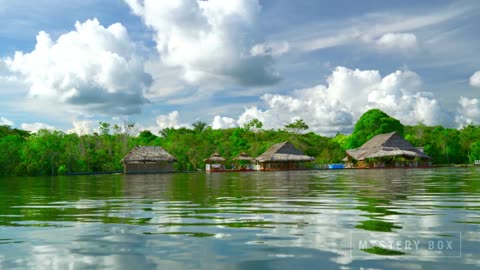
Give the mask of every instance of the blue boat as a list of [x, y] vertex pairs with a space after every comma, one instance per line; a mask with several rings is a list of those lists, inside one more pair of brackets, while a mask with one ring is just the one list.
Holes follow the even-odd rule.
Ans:
[[331, 169], [344, 169], [344, 164], [328, 164], [328, 168]]

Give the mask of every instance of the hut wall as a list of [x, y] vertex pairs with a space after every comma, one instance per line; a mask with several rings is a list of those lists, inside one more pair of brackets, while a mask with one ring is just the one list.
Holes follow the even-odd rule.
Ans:
[[429, 159], [412, 159], [409, 157], [396, 156], [394, 157], [390, 156], [382, 158], [377, 158], [374, 160], [365, 160], [353, 162], [346, 162], [345, 165], [348, 168], [400, 168], [409, 167], [413, 168], [420, 167], [426, 167], [430, 166]]
[[303, 169], [305, 165], [301, 162], [260, 162], [262, 163], [258, 163], [259, 170], [290, 170]]
[[206, 171], [220, 171], [225, 170], [225, 166], [222, 164], [206, 164]]
[[174, 171], [173, 167], [173, 163], [169, 162], [147, 162], [145, 163], [128, 163], [124, 164], [124, 172], [125, 174], [134, 173], [155, 173], [168, 172], [172, 172]]

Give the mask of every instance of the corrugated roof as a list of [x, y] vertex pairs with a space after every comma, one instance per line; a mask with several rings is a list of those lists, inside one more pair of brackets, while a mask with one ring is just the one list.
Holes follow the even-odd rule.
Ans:
[[280, 143], [276, 144], [271, 147], [263, 154], [255, 159], [260, 162], [273, 161], [279, 162], [286, 161], [284, 162], [293, 161], [313, 161], [314, 158], [306, 155], [292, 144], [287, 141]]
[[367, 158], [371, 158], [393, 156], [401, 156], [418, 157], [427, 159], [431, 157], [424, 154], [421, 148], [417, 148], [407, 141], [396, 132], [391, 132], [377, 135], [368, 141], [359, 148], [355, 149], [350, 149], [346, 151], [347, 155], [348, 155], [357, 160], [363, 160]]
[[137, 146], [131, 150], [122, 160], [123, 163], [136, 162], [155, 162], [164, 161], [173, 162], [178, 160], [175, 157], [159, 146]]

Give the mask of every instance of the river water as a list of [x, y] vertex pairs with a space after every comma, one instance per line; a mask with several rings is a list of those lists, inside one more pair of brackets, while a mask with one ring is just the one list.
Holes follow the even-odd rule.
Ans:
[[480, 269], [480, 168], [465, 168], [358, 170], [271, 172], [166, 174], [150, 175], [117, 175], [33, 178], [0, 178], [0, 269], [35, 269], [256, 269]]

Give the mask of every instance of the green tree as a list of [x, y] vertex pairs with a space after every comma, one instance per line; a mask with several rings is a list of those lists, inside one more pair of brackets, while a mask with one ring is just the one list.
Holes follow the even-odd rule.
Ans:
[[396, 119], [389, 116], [389, 115], [378, 109], [371, 109], [362, 115], [354, 127], [353, 133], [351, 135], [348, 140], [347, 147], [348, 149], [357, 148], [375, 136], [379, 134], [394, 132], [394, 131], [398, 133], [402, 136], [404, 135], [404, 126]]
[[244, 127], [245, 130], [248, 131], [252, 130], [253, 132], [257, 132], [262, 129], [263, 125], [263, 124], [259, 119], [255, 118], [245, 124]]
[[293, 133], [297, 135], [306, 130], [309, 129], [309, 126], [305, 123], [303, 119], [297, 119], [295, 121], [284, 126], [286, 130]]
[[193, 128], [193, 129], [196, 133], [200, 133], [204, 131], [206, 129], [207, 125], [207, 123], [200, 121], [196, 121], [196, 122], [192, 124]]
[[100, 121], [99, 123], [100, 127], [99, 125], [100, 134], [103, 135], [108, 135], [110, 132], [110, 126], [111, 124], [106, 122], [102, 122]]
[[470, 147], [470, 152], [469, 150], [468, 158], [470, 163], [476, 163], [474, 162], [480, 160], [480, 141], [478, 141], [473, 143], [472, 143]]
[[21, 150], [23, 149], [24, 139], [17, 135], [8, 135], [0, 138], [0, 150], [1, 148], [0, 157], [0, 175], [12, 175], [16, 174], [17, 167], [21, 160], [20, 159]]
[[144, 130], [140, 132], [137, 138], [137, 144], [140, 145], [149, 145], [158, 137], [156, 136], [148, 130]]

